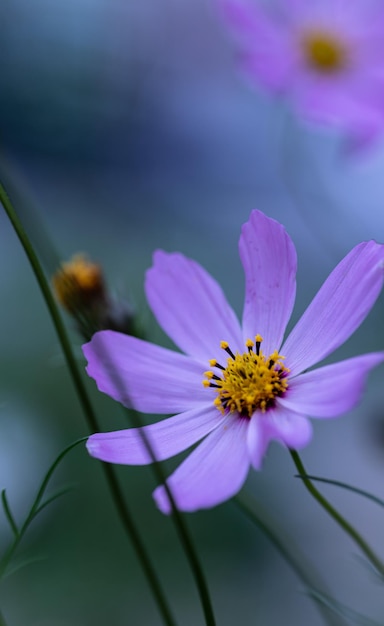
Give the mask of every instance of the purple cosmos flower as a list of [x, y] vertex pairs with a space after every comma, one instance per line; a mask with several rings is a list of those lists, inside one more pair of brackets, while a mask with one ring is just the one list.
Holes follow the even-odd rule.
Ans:
[[384, 128], [384, 11], [382, 2], [373, 0], [276, 0], [272, 6], [262, 7], [257, 0], [219, 0], [224, 9], [226, 20], [240, 40], [244, 65], [247, 74], [265, 86], [270, 92], [287, 94], [297, 111], [311, 121], [338, 127], [350, 137], [351, 147], [360, 147], [373, 141]]
[[[384, 352], [367, 354], [310, 371], [306, 370], [327, 356], [348, 339], [368, 314], [382, 287], [384, 272], [384, 246], [371, 241], [356, 246], [333, 271], [283, 344], [283, 336], [295, 301], [296, 251], [283, 226], [255, 210], [243, 227], [239, 246], [246, 279], [246, 291], [242, 328], [218, 284], [200, 265], [178, 253], [155, 252], [153, 267], [147, 272], [146, 291], [148, 301], [160, 325], [185, 354], [178, 353], [114, 331], [100, 331], [83, 349], [88, 362], [87, 373], [95, 379], [99, 389], [125, 405], [146, 413], [176, 414], [171, 417], [143, 428], [158, 460], [166, 459], [203, 440], [169, 478], [168, 483], [178, 507], [186, 511], [211, 507], [233, 496], [244, 484], [250, 465], [258, 470], [270, 441], [276, 440], [293, 449], [301, 448], [310, 442], [312, 431], [307, 415], [317, 418], [332, 418], [351, 409], [360, 398], [368, 371], [384, 360]], [[138, 428], [92, 435], [87, 444], [89, 454], [104, 461], [122, 464], [141, 465], [151, 462]], [[170, 513], [170, 506], [164, 487], [160, 486], [153, 492], [156, 503], [163, 512]]]

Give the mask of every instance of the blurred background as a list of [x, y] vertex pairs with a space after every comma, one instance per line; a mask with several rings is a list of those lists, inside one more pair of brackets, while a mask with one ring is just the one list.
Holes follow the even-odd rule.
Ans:
[[[247, 84], [238, 71], [235, 47], [220, 19], [214, 0], [173, 0], [134, 2], [119, 0], [68, 0], [64, 2], [5, 0], [1, 3], [0, 177], [12, 193], [23, 220], [49, 275], [62, 260], [81, 250], [103, 266], [111, 288], [134, 305], [152, 340], [169, 345], [146, 307], [142, 281], [154, 249], [178, 250], [198, 260], [219, 280], [238, 314], [242, 314], [243, 276], [237, 250], [240, 228], [254, 207], [283, 222], [296, 244], [299, 260], [298, 295], [293, 324], [336, 263], [360, 240], [374, 238], [384, 242], [384, 142], [368, 153], [347, 159], [340, 136], [296, 120], [283, 105]], [[118, 520], [99, 465], [81, 446], [70, 453], [55, 476], [54, 485], [73, 484], [75, 489], [47, 509], [35, 522], [21, 548], [19, 555], [42, 558], [2, 582], [0, 604], [9, 626], [153, 626], [162, 623], [140, 567]], [[5, 488], [16, 516], [21, 521], [49, 464], [68, 443], [89, 433], [36, 281], [4, 212], [0, 214], [1, 359], [0, 364], [0, 488]], [[320, 626], [324, 621], [297, 578], [272, 545], [230, 501], [216, 509], [186, 516], [208, 579], [218, 624], [303, 625]], [[383, 592], [353, 546], [310, 498], [296, 478], [292, 460], [282, 446], [271, 445], [261, 473], [251, 472], [246, 486], [281, 531], [313, 561], [337, 600], [382, 623], [384, 614]], [[383, 369], [372, 373], [361, 407], [336, 421], [314, 423], [315, 437], [302, 456], [310, 473], [346, 481], [383, 497], [384, 448]], [[179, 624], [193, 626], [204, 624], [195, 586], [171, 521], [157, 511], [150, 496], [155, 484], [151, 469], [122, 467], [118, 470], [126, 495], [166, 589]], [[382, 510], [345, 491], [324, 487], [323, 491], [384, 555]], [[337, 359], [384, 348], [382, 297], [366, 322], [337, 354]], [[92, 381], [86, 380], [104, 430], [124, 428], [126, 421], [117, 404], [97, 393]], [[0, 516], [0, 548], [4, 551], [11, 538], [4, 519]], [[80, 360], [81, 339], [71, 333]], [[181, 459], [168, 463], [169, 471]]]

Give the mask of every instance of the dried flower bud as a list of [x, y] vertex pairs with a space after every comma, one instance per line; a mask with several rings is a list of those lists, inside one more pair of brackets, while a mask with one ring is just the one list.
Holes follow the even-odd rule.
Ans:
[[76, 254], [69, 261], [62, 264], [60, 268], [52, 277], [53, 288], [57, 299], [61, 304], [75, 320], [78, 332], [88, 341], [96, 331], [109, 329], [132, 335], [138, 335], [132, 310], [128, 303], [118, 301], [108, 293], [101, 266], [91, 261], [83, 254]]
[[105, 285], [102, 271], [100, 266], [88, 260], [84, 254], [78, 254], [73, 256], [71, 260], [62, 264], [61, 268], [54, 274], [52, 281], [55, 293], [58, 300], [65, 309], [71, 313], [77, 312], [80, 307], [86, 309], [95, 305], [106, 299]]

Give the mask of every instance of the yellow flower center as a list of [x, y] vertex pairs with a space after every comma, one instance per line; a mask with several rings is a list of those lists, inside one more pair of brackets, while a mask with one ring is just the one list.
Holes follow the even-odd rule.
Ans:
[[302, 40], [304, 55], [307, 62], [312, 69], [325, 74], [329, 74], [337, 72], [345, 66], [347, 61], [347, 52], [343, 42], [338, 39], [335, 35], [320, 31], [313, 31], [305, 34]]
[[260, 349], [262, 340], [261, 336], [257, 335], [254, 342], [248, 338], [246, 342], [247, 352], [241, 354], [232, 352], [227, 342], [221, 341], [221, 347], [228, 355], [225, 368], [214, 359], [209, 361], [211, 367], [216, 369], [218, 374], [211, 370], [204, 373], [203, 386], [214, 388], [218, 394], [214, 401], [215, 406], [223, 413], [230, 412], [238, 412], [241, 416], [251, 417], [256, 410], [263, 412], [274, 405], [275, 398], [284, 394], [288, 387], [287, 375], [290, 371], [283, 364], [283, 357], [277, 351], [266, 357]]

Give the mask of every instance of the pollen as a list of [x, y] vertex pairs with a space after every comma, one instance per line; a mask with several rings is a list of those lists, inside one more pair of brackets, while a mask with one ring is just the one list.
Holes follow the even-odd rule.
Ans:
[[204, 373], [203, 386], [214, 388], [217, 395], [214, 400], [214, 404], [223, 414], [236, 412], [242, 416], [250, 418], [254, 412], [258, 410], [264, 413], [274, 405], [276, 397], [282, 397], [288, 388], [288, 376], [289, 370], [283, 364], [284, 357], [276, 351], [266, 357], [260, 348], [263, 339], [260, 335], [256, 335], [255, 340], [247, 339], [245, 343], [247, 351], [242, 354], [232, 352], [227, 342], [221, 341], [221, 347], [228, 355], [225, 366], [220, 364], [214, 359], [209, 361], [210, 366], [217, 369], [217, 374], [211, 370]]
[[344, 42], [339, 40], [334, 34], [320, 31], [313, 31], [305, 34], [302, 40], [302, 44], [305, 60], [310, 67], [318, 72], [325, 74], [329, 74], [336, 73], [346, 65], [347, 59], [347, 53]]

